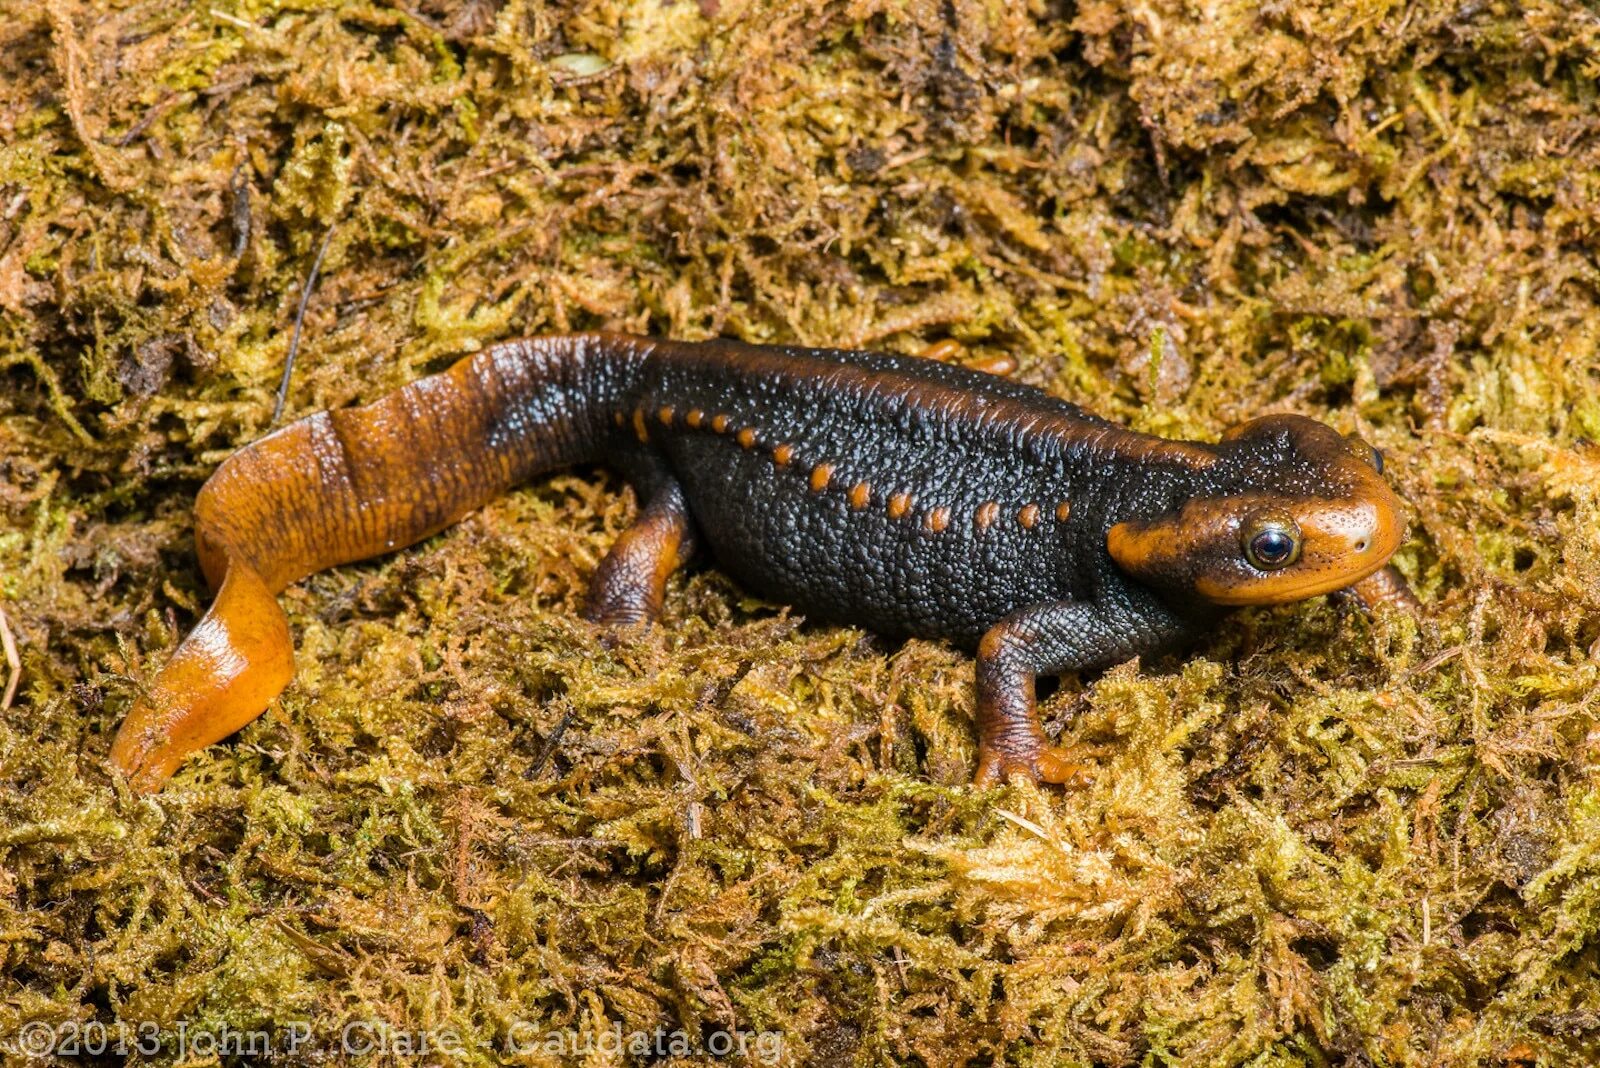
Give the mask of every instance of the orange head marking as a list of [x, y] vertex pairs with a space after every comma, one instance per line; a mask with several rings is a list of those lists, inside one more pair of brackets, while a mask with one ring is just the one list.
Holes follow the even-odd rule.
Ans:
[[1217, 462], [1205, 473], [1205, 487], [1162, 515], [1119, 522], [1107, 532], [1107, 550], [1123, 571], [1155, 587], [1225, 605], [1285, 603], [1348, 587], [1380, 569], [1400, 544], [1404, 530], [1398, 500], [1383, 478], [1379, 454], [1359, 439], [1346, 439], [1322, 423], [1296, 416], [1274, 414], [1231, 429], [1216, 446]]

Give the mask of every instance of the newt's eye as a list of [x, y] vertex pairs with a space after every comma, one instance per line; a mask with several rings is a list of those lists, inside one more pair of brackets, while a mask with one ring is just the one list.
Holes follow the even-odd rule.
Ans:
[[1346, 438], [1351, 450], [1358, 458], [1367, 462], [1381, 475], [1384, 470], [1384, 459], [1381, 451], [1368, 443], [1357, 435], [1351, 434]]
[[1260, 570], [1268, 571], [1280, 569], [1291, 564], [1300, 556], [1301, 536], [1297, 526], [1290, 520], [1278, 517], [1264, 517], [1253, 520], [1245, 526], [1242, 539], [1245, 556], [1250, 564]]

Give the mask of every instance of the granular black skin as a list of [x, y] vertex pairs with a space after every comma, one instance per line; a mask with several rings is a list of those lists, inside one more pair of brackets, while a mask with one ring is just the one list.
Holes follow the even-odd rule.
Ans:
[[[809, 617], [858, 625], [891, 637], [943, 638], [972, 649], [995, 623], [1023, 607], [1068, 601], [1097, 608], [1108, 633], [1079, 635], [1100, 655], [1069, 666], [1083, 668], [1162, 649], [1201, 632], [1219, 611], [1208, 604], [1168, 599], [1123, 573], [1106, 552], [1106, 533], [1117, 521], [1164, 516], [1189, 498], [1260, 486], [1263, 471], [1274, 486], [1303, 482], [1273, 454], [1197, 470], [1184, 446], [1121, 428], [1030, 386], [932, 360], [864, 352], [754, 346], [732, 342], [671, 343], [604, 335], [513, 342], [503, 351], [559, 364], [558, 349], [583, 370], [558, 395], [583, 409], [556, 420], [581, 431], [560, 450], [563, 461], [602, 460], [628, 477], [645, 503], [675, 483], [683, 491], [693, 529], [715, 563], [753, 592], [794, 606]], [[852, 507], [850, 489], [863, 481], [871, 487], [868, 506]], [[975, 521], [984, 502], [995, 502], [998, 515], [985, 531]], [[826, 487], [814, 492], [810, 480], [818, 464], [833, 465]], [[891, 518], [887, 502], [901, 492], [911, 500], [904, 514]], [[928, 518], [937, 507], [948, 510], [945, 529], [933, 531]], [[554, 415], [549, 394], [534, 402], [545, 421]], [[1018, 518], [1030, 502], [1038, 517], [1030, 530]], [[793, 453], [786, 463], [776, 463], [773, 451], [786, 444]], [[1055, 513], [1061, 501], [1071, 506], [1065, 523]], [[736, 437], [745, 428], [755, 433], [748, 447]], [[717, 415], [728, 418], [722, 433], [711, 428]], [[685, 422], [695, 410], [702, 414], [698, 429]]]

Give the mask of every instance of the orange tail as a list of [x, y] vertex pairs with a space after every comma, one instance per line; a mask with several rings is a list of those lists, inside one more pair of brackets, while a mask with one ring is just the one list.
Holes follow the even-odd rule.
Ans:
[[443, 373], [416, 381], [364, 407], [314, 414], [248, 446], [227, 459], [203, 487], [196, 501], [196, 542], [202, 568], [218, 595], [207, 613], [125, 717], [110, 757], [139, 793], [158, 789], [189, 754], [231, 734], [261, 714], [293, 677], [293, 651], [287, 621], [274, 595], [314, 571], [396, 550], [438, 532], [512, 485], [545, 470], [593, 458], [604, 430], [606, 400], [625, 380], [643, 345], [626, 338], [570, 337], [507, 343], [463, 360]]
[[231, 734], [259, 715], [293, 678], [293, 655], [287, 620], [269, 588], [247, 563], [229, 566], [215, 602], [160, 673], [149, 693], [138, 700], [123, 723], [111, 750], [111, 761], [128, 777], [131, 787], [141, 793], [157, 790], [189, 754]]

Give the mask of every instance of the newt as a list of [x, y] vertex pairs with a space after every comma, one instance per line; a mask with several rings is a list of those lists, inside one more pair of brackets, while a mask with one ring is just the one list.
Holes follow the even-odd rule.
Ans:
[[634, 486], [641, 507], [594, 573], [584, 615], [610, 628], [657, 621], [669, 575], [703, 553], [747, 588], [818, 619], [851, 622], [890, 637], [943, 638], [975, 652], [980, 785], [1012, 777], [1066, 783], [1082, 770], [1071, 752], [1050, 742], [1035, 713], [1035, 677], [1092, 670], [1175, 647], [1205, 634], [1229, 607], [1283, 603], [1350, 588], [1397, 602], [1404, 582], [1385, 564], [1402, 540], [1403, 523], [1376, 449], [1307, 417], [1271, 413], [1238, 425], [1212, 444], [1139, 434], [1030, 386], [961, 366], [916, 357], [718, 341], [692, 343], [592, 333], [502, 342], [360, 407], [314, 413], [241, 449], [220, 465], [196, 497], [195, 547], [215, 601], [125, 717], [110, 757], [137, 792], [156, 791], [188, 756], [257, 718], [293, 678], [292, 636], [275, 594], [310, 573], [397, 550], [438, 532], [516, 484], [567, 465], [602, 462]]

